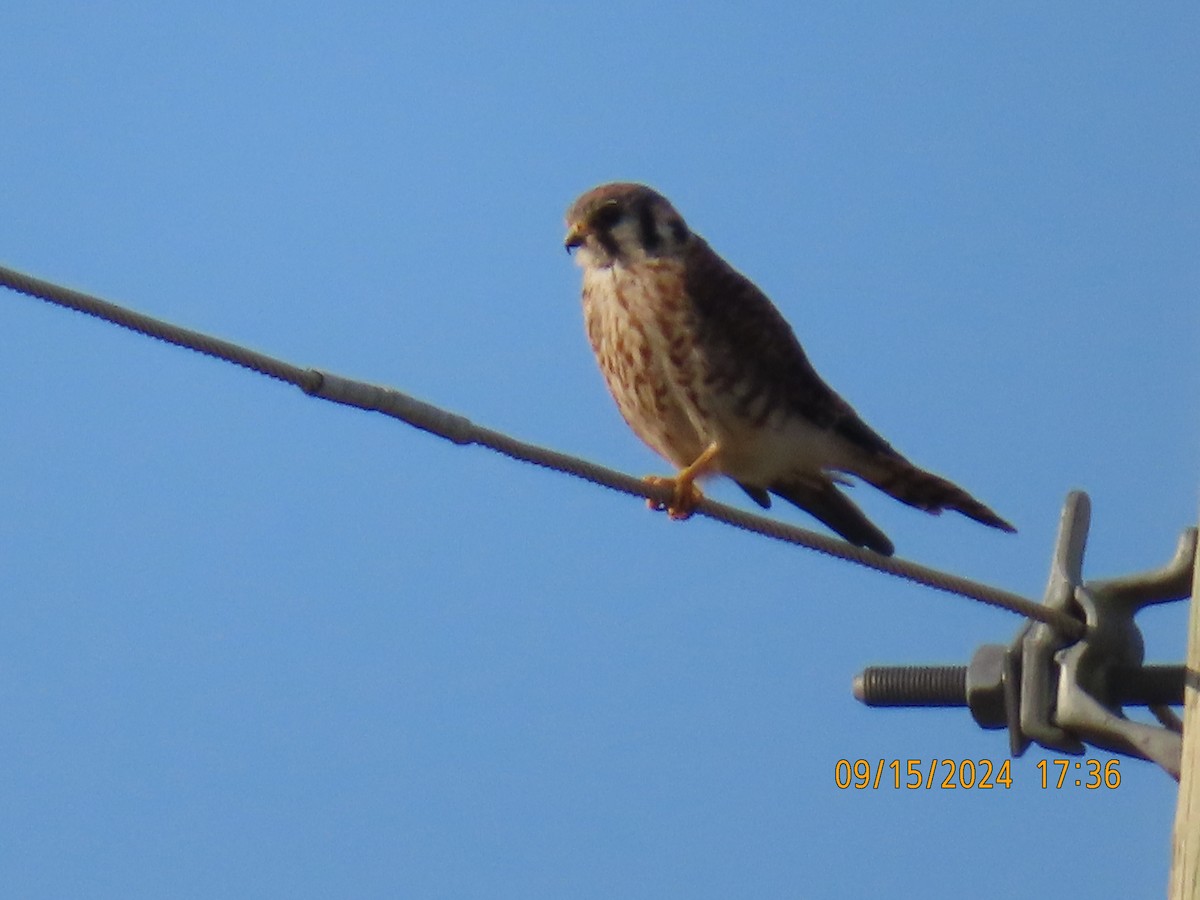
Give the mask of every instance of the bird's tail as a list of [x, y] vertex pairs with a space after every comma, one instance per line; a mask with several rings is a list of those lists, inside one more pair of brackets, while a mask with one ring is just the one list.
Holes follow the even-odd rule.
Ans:
[[814, 479], [771, 485], [770, 491], [812, 515], [854, 545], [868, 548], [885, 556], [891, 556], [894, 552], [894, 546], [887, 536], [868, 519], [864, 513], [829, 480], [823, 478], [818, 481]]
[[919, 468], [898, 455], [871, 460], [873, 465], [854, 470], [863, 479], [901, 502], [937, 515], [944, 510], [954, 510], [980, 523], [1011, 533], [1017, 529], [963, 489], [946, 479]]

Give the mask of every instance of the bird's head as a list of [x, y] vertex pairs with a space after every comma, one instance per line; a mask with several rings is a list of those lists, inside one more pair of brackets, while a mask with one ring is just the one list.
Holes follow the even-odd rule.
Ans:
[[666, 198], [649, 187], [632, 183], [610, 183], [595, 188], [582, 195], [571, 205], [566, 214], [567, 232], [564, 242], [568, 252], [578, 249], [577, 260], [582, 267], [607, 267], [617, 263], [629, 264], [646, 259], [680, 255], [691, 236], [683, 219]]

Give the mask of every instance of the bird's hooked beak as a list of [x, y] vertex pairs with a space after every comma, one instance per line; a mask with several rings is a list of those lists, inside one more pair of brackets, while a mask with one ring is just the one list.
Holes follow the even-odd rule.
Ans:
[[564, 246], [567, 252], [569, 253], [583, 244], [588, 230], [583, 222], [576, 222], [569, 227], [564, 239]]

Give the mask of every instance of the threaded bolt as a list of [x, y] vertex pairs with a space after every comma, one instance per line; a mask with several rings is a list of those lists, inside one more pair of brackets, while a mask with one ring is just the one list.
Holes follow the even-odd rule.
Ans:
[[967, 666], [875, 666], [867, 668], [854, 678], [852, 688], [855, 697], [866, 705], [876, 707], [915, 706], [938, 707], [961, 707], [966, 705]]

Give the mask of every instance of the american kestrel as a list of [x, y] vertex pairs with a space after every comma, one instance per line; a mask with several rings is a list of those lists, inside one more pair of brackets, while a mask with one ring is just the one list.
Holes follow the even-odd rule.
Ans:
[[1015, 528], [958, 486], [909, 462], [859, 417], [852, 407], [819, 377], [786, 321], [763, 292], [713, 251], [687, 224], [666, 198], [644, 185], [612, 182], [584, 193], [568, 208], [565, 245], [583, 269], [582, 298], [587, 335], [621, 415], [637, 435], [679, 470], [672, 478], [648, 477], [647, 482], [671, 488], [672, 499], [665, 505], [672, 519], [688, 518], [701, 498], [696, 479], [721, 473], [733, 479], [757, 503], [767, 509], [773, 493], [811, 514], [853, 544], [890, 556], [894, 545], [836, 485], [856, 476], [904, 503], [935, 514], [947, 508], [1006, 532]]

